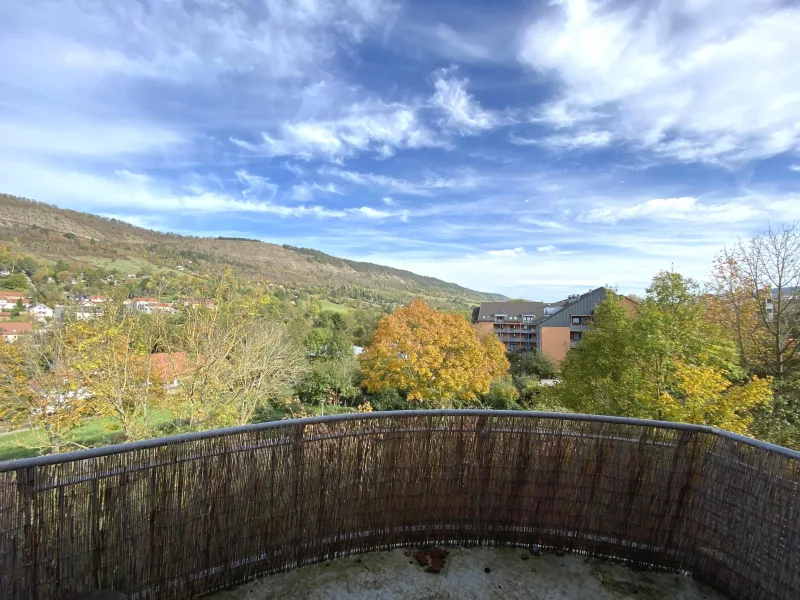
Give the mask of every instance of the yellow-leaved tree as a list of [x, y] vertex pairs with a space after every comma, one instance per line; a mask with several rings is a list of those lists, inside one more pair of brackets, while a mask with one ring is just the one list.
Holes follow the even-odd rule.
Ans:
[[397, 389], [405, 392], [408, 400], [429, 406], [452, 407], [455, 402], [469, 401], [487, 392], [492, 381], [506, 374], [509, 367], [502, 344], [493, 335], [480, 339], [467, 320], [461, 315], [438, 312], [422, 300], [414, 300], [408, 306], [402, 307], [381, 319], [373, 335], [372, 343], [360, 357], [363, 375], [363, 384], [370, 394], [386, 389]]
[[755, 377], [742, 385], [735, 385], [719, 370], [711, 366], [699, 366], [675, 361], [674, 382], [671, 390], [662, 392], [661, 403], [664, 418], [668, 420], [689, 423], [700, 423], [717, 427], [745, 435], [753, 420], [752, 410], [769, 402], [772, 396], [772, 390], [768, 380]]

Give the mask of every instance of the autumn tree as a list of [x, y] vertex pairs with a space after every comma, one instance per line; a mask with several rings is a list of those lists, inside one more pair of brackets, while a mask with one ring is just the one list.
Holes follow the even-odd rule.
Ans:
[[734, 253], [726, 249], [715, 259], [711, 278], [709, 284], [709, 316], [727, 336], [734, 341], [739, 357], [739, 364], [747, 371], [755, 370], [765, 373], [763, 357], [768, 353], [769, 341], [766, 329], [761, 321], [761, 304], [767, 302], [769, 295], [765, 290], [759, 291], [757, 284], [746, 276]]
[[84, 380], [85, 389], [91, 394], [97, 414], [112, 416], [117, 421], [126, 441], [140, 439], [150, 434], [148, 419], [153, 408], [161, 407], [164, 401], [165, 389], [161, 374], [153, 365], [152, 353], [158, 346], [163, 330], [163, 312], [150, 315], [130, 311], [120, 297], [104, 303], [103, 310], [92, 319], [72, 322], [65, 325], [73, 342], [68, 353], [69, 367]]
[[360, 357], [364, 377], [362, 383], [370, 394], [391, 388], [405, 392], [409, 401], [431, 406], [453, 406], [455, 402], [471, 401], [478, 395], [487, 393], [493, 380], [505, 375], [509, 367], [502, 344], [493, 336], [480, 340], [464, 316], [437, 312], [422, 300], [414, 300], [407, 306], [402, 307], [381, 319], [372, 337], [372, 342]]
[[246, 424], [259, 409], [274, 400], [290, 396], [308, 367], [304, 348], [286, 325], [264, 318], [263, 311], [270, 300], [266, 294], [258, 293], [241, 294], [233, 277], [224, 277], [215, 290], [213, 307], [197, 305], [187, 307], [181, 334], [170, 341], [165, 349], [170, 357], [185, 356], [177, 390], [168, 397], [178, 415], [185, 419], [189, 429]]
[[562, 382], [554, 391], [560, 403], [574, 411], [707, 424], [745, 433], [752, 422], [754, 411], [770, 401], [772, 393], [768, 380], [749, 377], [737, 364], [735, 344], [710, 316], [710, 308], [697, 283], [676, 273], [663, 272], [654, 278], [646, 299], [633, 314], [626, 310], [619, 299], [611, 296], [595, 310], [596, 323], [585, 335], [579, 351], [569, 353], [562, 366]]
[[748, 290], [758, 312], [758, 321], [768, 342], [761, 344], [761, 332], [753, 346], [766, 373], [780, 379], [800, 368], [800, 357], [797, 340], [800, 335], [800, 232], [797, 223], [774, 228], [770, 227], [764, 234], [746, 242], [740, 240], [734, 249], [727, 254], [726, 259], [733, 262], [736, 268], [725, 274], [726, 286]]
[[0, 340], [0, 418], [6, 419], [16, 426], [27, 424], [30, 428], [37, 449], [55, 453], [76, 448], [77, 444], [69, 439], [69, 434], [80, 425], [83, 419], [95, 412], [94, 398], [86, 388], [85, 382], [71, 366], [71, 355], [77, 341], [74, 333], [63, 328], [54, 328], [45, 337], [35, 334], [22, 337], [12, 345]]

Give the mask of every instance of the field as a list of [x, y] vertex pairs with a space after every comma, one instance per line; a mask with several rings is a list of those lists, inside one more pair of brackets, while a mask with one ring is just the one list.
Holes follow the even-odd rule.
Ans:
[[[103, 446], [120, 442], [121, 432], [111, 428], [116, 421], [110, 417], [96, 417], [85, 420], [82, 426], [74, 430], [68, 439], [76, 444], [85, 447]], [[25, 430], [12, 433], [0, 434], [0, 461], [12, 460], [37, 456], [41, 452], [36, 448], [38, 436], [29, 430]], [[173, 416], [169, 410], [159, 410], [151, 413], [151, 422], [154, 428], [166, 425]], [[287, 413], [272, 409], [264, 412], [262, 416], [263, 421], [281, 420], [288, 417]], [[324, 415], [355, 412], [354, 408], [332, 405], [325, 405]], [[322, 414], [322, 408], [319, 404], [305, 407], [313, 417]], [[79, 450], [80, 446], [71, 446], [69, 450]]]
[[[110, 428], [115, 421], [109, 417], [97, 417], [86, 420], [82, 426], [74, 430], [68, 438], [72, 442], [84, 447], [101, 446], [119, 442], [120, 432]], [[30, 430], [16, 432], [0, 435], [0, 461], [32, 457], [41, 454], [36, 447], [39, 436]], [[171, 417], [171, 413], [166, 410], [153, 412], [152, 419], [153, 426], [157, 426], [167, 423]], [[78, 450], [80, 446], [72, 446], [69, 450]]]
[[350, 312], [350, 308], [346, 306], [340, 304], [334, 303], [323, 298], [320, 302], [322, 310], [335, 312], [344, 313]]

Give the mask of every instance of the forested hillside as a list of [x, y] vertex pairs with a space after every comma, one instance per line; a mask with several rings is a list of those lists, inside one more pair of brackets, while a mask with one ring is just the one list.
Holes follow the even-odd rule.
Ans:
[[436, 279], [389, 267], [337, 258], [315, 250], [237, 238], [206, 238], [161, 233], [134, 226], [121, 221], [96, 216], [8, 195], [0, 194], [0, 244], [39, 263], [62, 261], [78, 269], [115, 268], [121, 272], [153, 271], [181, 273], [199, 277], [231, 266], [239, 275], [297, 287], [316, 287], [321, 295], [342, 300], [352, 299], [389, 308], [406, 302], [416, 296], [422, 296], [437, 306], [463, 309], [482, 301], [504, 299], [501, 295], [478, 292]]

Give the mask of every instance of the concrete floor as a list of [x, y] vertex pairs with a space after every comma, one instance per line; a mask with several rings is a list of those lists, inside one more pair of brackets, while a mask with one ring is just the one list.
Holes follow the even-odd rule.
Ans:
[[441, 574], [428, 573], [404, 550], [368, 554], [340, 559], [257, 580], [231, 591], [221, 592], [209, 597], [215, 600], [387, 600], [391, 599], [414, 600], [573, 600], [580, 599], [603, 600], [721, 600], [725, 597], [685, 576], [652, 572], [637, 571], [619, 564], [576, 556], [559, 557], [549, 554], [534, 557], [522, 549], [451, 548]]

